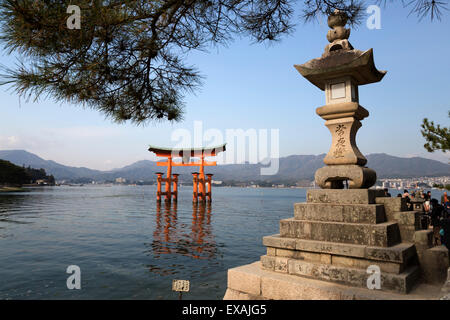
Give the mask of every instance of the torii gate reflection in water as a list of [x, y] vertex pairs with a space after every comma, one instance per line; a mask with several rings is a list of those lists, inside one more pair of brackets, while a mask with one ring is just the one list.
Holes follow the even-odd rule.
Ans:
[[[177, 202], [167, 203], [156, 202], [156, 214], [155, 229], [153, 233], [153, 240], [149, 245], [149, 249], [153, 254], [155, 259], [160, 259], [163, 254], [173, 254], [187, 256], [197, 259], [215, 259], [217, 252], [217, 247], [214, 234], [211, 225], [212, 214], [210, 202], [204, 203], [192, 202], [192, 220], [191, 225], [177, 222]], [[173, 265], [161, 268], [161, 265], [150, 266], [150, 272], [166, 274], [172, 270], [176, 271], [177, 267]]]
[[[163, 148], [152, 146], [148, 149], [150, 152], [154, 152], [158, 157], [163, 157], [167, 158], [167, 161], [161, 162], [157, 162], [157, 166], [167, 166], [167, 171], [166, 178], [163, 178], [163, 172], [157, 172], [157, 202], [161, 201], [161, 196], [164, 195], [166, 203], [172, 200], [177, 201], [178, 195], [178, 178], [179, 174], [172, 174], [172, 167], [181, 166], [199, 166], [199, 172], [193, 172], [193, 202], [198, 202], [199, 200], [202, 202], [212, 202], [211, 185], [213, 174], [206, 174], [207, 178], [205, 178], [204, 166], [215, 166], [218, 164], [214, 161], [205, 161], [205, 157], [212, 157], [225, 150], [226, 142], [225, 144], [213, 147], [193, 148], [173, 148]], [[161, 183], [165, 181], [165, 191], [161, 192]], [[196, 162], [191, 162], [190, 158], [199, 158], [200, 160]], [[181, 158], [182, 162], [174, 162], [175, 158]]]

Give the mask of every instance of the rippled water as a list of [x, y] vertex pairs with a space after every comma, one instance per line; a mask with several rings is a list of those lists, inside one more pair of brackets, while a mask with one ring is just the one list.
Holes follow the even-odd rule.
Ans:
[[[60, 187], [32, 188], [28, 192], [0, 194], [0, 299], [178, 299], [177, 294], [171, 291], [172, 279], [187, 279], [191, 281], [191, 291], [183, 296], [188, 299], [222, 299], [226, 289], [226, 273], [229, 268], [256, 261], [265, 251], [262, 245], [262, 236], [278, 233], [278, 220], [293, 216], [293, 203], [305, 200], [306, 189], [276, 189], [214, 188], [212, 206], [192, 206], [192, 187], [181, 187], [178, 204], [166, 207], [164, 203], [158, 208], [155, 199], [155, 188], [151, 186], [100, 186]], [[69, 265], [78, 265], [81, 269], [81, 290], [68, 290], [66, 284], [67, 276], [66, 270]]]

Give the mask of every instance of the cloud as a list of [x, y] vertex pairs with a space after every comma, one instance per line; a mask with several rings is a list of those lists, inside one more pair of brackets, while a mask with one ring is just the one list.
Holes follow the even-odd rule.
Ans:
[[72, 127], [51, 128], [45, 127], [22, 128], [21, 132], [14, 132], [14, 135], [9, 135], [7, 131], [0, 132], [0, 150], [11, 149], [22, 149], [35, 154], [45, 159], [53, 160], [65, 165], [92, 167], [102, 169], [108, 168], [117, 165], [118, 158], [122, 158], [128, 154], [126, 153], [117, 156], [117, 143], [128, 133], [123, 128], [119, 128], [99, 126], [77, 126]]
[[20, 143], [21, 142], [19, 137], [17, 136], [0, 136], [0, 148], [4, 147], [3, 146], [11, 148], [11, 147], [13, 148], [19, 145]]
[[0, 135], [0, 150], [5, 149], [31, 149], [41, 144], [42, 142], [39, 138], [35, 137], [32, 137], [24, 135]]

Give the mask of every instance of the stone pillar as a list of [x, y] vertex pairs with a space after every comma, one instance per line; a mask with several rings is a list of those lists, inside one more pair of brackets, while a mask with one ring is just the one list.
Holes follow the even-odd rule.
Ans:
[[[357, 103], [357, 95], [352, 96], [352, 92], [358, 89], [350, 77], [337, 82], [334, 80], [327, 81], [326, 87], [327, 105], [316, 109], [316, 113], [326, 121], [325, 124], [331, 133], [332, 141], [330, 149], [323, 161], [327, 166], [317, 170], [315, 177], [315, 181], [321, 188], [334, 189], [339, 189], [343, 188], [343, 182], [347, 180], [349, 184], [349, 188], [368, 188], [376, 182], [376, 173], [370, 169], [363, 166], [368, 162], [356, 145], [356, 134], [361, 125], [360, 120], [368, 116], [369, 112]], [[333, 90], [343, 91], [335, 94]], [[333, 99], [334, 96], [341, 96], [341, 98]], [[334, 88], [341, 86], [340, 90]], [[339, 103], [333, 100], [339, 100]]]

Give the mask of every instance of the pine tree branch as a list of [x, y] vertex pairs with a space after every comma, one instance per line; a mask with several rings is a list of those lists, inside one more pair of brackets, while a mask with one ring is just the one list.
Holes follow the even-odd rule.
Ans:
[[[441, 127], [439, 124], [435, 125], [433, 121], [429, 121], [426, 117], [421, 125], [422, 129], [421, 132], [426, 141], [424, 148], [429, 152], [433, 152], [437, 150], [440, 150], [444, 152], [450, 151], [450, 127]], [[449, 112], [449, 119], [450, 117], [450, 110]]]

